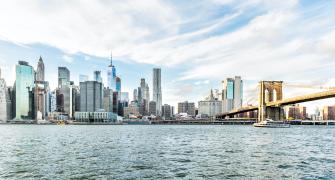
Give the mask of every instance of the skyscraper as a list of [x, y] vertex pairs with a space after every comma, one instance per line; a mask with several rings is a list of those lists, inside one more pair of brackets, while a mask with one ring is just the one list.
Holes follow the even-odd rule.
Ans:
[[116, 91], [120, 93], [121, 91], [121, 78], [117, 76], [116, 79]]
[[44, 119], [47, 114], [47, 105], [48, 97], [47, 99], [49, 88], [49, 83], [45, 81], [45, 68], [44, 63], [42, 58], [40, 57], [38, 62], [36, 74], [36, 78], [34, 90], [34, 106], [35, 104], [34, 110], [35, 110], [34, 114], [37, 119]]
[[227, 78], [226, 80], [222, 81], [223, 87], [222, 93], [223, 109], [222, 111], [225, 112], [231, 111], [231, 110], [239, 108], [242, 106], [243, 92], [243, 81], [242, 81], [240, 76], [235, 76], [235, 78]]
[[137, 89], [134, 89], [133, 94], [133, 101], [138, 101], [138, 94]]
[[161, 82], [161, 69], [159, 68], [154, 68], [153, 71], [153, 101], [157, 102], [156, 103], [156, 113], [157, 115], [161, 115], [162, 105], [162, 99]]
[[113, 112], [113, 90], [108, 87], [106, 88], [104, 88], [103, 99], [103, 109], [107, 112]]
[[60, 87], [65, 86], [70, 84], [70, 71], [65, 67], [58, 67], [58, 87]]
[[102, 83], [102, 80], [101, 71], [94, 71], [94, 77], [93, 75], [94, 79], [92, 80]]
[[1, 68], [0, 70], [0, 123], [2, 123], [6, 122], [6, 121], [11, 119], [11, 103], [10, 96], [8, 92], [8, 90], [6, 86], [5, 80], [1, 78]]
[[94, 112], [99, 110], [102, 109], [103, 105], [102, 98], [102, 92], [101, 87], [102, 89], [102, 83], [95, 81], [87, 81], [85, 82], [81, 82], [80, 85], [80, 111], [83, 112]]
[[36, 81], [45, 81], [45, 69], [43, 60], [41, 56], [40, 56], [37, 67], [36, 76]]
[[110, 61], [110, 65], [107, 67], [109, 67], [107, 73], [107, 79], [108, 83], [107, 84], [109, 88], [115, 91], [116, 89], [116, 69], [114, 65], [113, 64], [112, 59], [113, 61], [112, 56], [112, 52], [111, 54]]
[[24, 119], [32, 119], [33, 117], [33, 110], [32, 112], [33, 104], [32, 91], [34, 87], [35, 75], [35, 73], [33, 67], [28, 64], [28, 62], [23, 61], [19, 61], [19, 62], [16, 66], [16, 81], [15, 85], [16, 99], [16, 116], [15, 118], [19, 120]]

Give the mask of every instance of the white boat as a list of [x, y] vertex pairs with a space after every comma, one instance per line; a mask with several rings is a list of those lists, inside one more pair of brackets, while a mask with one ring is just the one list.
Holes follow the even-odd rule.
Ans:
[[290, 124], [287, 124], [282, 121], [275, 121], [271, 119], [267, 119], [258, 123], [254, 123], [253, 126], [255, 127], [259, 127], [274, 128], [289, 128], [290, 126]]

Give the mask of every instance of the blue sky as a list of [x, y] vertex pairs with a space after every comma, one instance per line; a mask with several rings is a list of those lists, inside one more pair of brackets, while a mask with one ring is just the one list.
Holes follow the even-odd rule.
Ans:
[[[36, 67], [40, 54], [45, 62], [47, 73], [46, 78], [54, 88], [57, 84], [57, 66], [67, 66], [71, 72], [71, 79], [78, 83], [78, 74], [92, 75], [94, 70], [102, 70], [106, 82], [106, 72], [109, 61], [110, 51], [113, 50], [114, 60], [118, 74], [122, 79], [122, 90], [130, 92], [139, 85], [140, 78], [145, 77], [152, 90], [152, 67], [162, 67], [163, 102], [175, 105], [179, 101], [189, 100], [197, 102], [205, 97], [211, 88], [220, 89], [222, 79], [240, 74], [245, 81], [245, 102], [255, 103], [255, 87], [259, 80], [283, 80], [288, 84], [303, 84], [329, 86], [335, 86], [335, 10], [335, 1], [321, 0], [247, 0], [212, 0], [202, 1], [156, 0], [92, 1], [86, 0], [82, 1], [52, 0], [47, 1], [35, 0], [9, 0], [0, 2], [0, 67], [8, 85], [12, 85], [14, 81], [14, 67], [18, 60], [25, 60]], [[318, 91], [314, 89], [298, 89], [286, 88], [285, 97]], [[334, 98], [305, 104], [311, 113], [316, 105], [334, 104]]]

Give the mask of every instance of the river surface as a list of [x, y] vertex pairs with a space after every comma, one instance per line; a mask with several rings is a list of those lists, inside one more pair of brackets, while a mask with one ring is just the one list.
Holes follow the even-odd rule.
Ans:
[[296, 126], [286, 129], [265, 129], [248, 126], [229, 125], [225, 126], [215, 125], [147, 125], [89, 126], [25, 125], [0, 125], [0, 179], [151, 179], [319, 179], [335, 179], [335, 126]]

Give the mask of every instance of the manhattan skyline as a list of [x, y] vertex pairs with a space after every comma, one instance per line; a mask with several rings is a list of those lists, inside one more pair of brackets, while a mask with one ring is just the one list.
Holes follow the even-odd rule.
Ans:
[[[210, 89], [221, 89], [221, 81], [228, 77], [239, 75], [244, 79], [244, 102], [247, 102], [248, 93], [259, 80], [281, 80], [290, 83], [330, 86], [334, 86], [335, 82], [333, 75], [335, 44], [334, 11], [335, 3], [326, 1], [289, 1], [284, 2], [276, 1], [269, 3], [265, 1], [199, 1], [195, 2], [151, 1], [147, 4], [132, 1], [126, 2], [127, 6], [123, 6], [115, 1], [108, 2], [70, 2], [62, 1], [56, 5], [52, 3], [46, 4], [29, 1], [21, 2], [17, 1], [3, 2], [0, 7], [0, 48], [0, 66], [7, 85], [12, 86], [14, 82], [14, 66], [20, 60], [28, 61], [35, 69], [40, 55], [45, 63], [46, 80], [50, 82], [51, 89], [57, 87], [57, 66], [66, 66], [71, 72], [71, 79], [78, 85], [80, 74], [88, 75], [93, 80], [93, 71], [100, 70], [105, 84], [110, 51], [113, 50], [113, 62], [122, 81], [124, 91], [131, 93], [144, 77], [152, 90], [152, 67], [162, 67], [162, 102], [173, 105], [186, 100], [197, 102], [207, 95]], [[315, 106], [334, 104], [332, 99], [308, 103], [309, 111], [314, 111]], [[284, 91], [288, 96], [315, 91], [310, 89]], [[97, 13], [86, 13], [89, 10]], [[10, 20], [5, 18], [11, 16]]]

